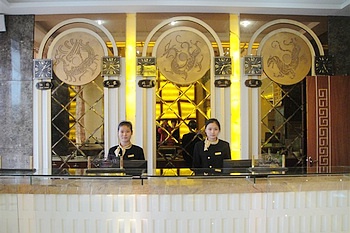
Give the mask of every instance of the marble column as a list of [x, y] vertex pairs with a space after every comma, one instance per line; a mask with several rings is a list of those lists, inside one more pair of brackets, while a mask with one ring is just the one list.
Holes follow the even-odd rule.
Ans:
[[0, 140], [0, 152], [2, 168], [29, 168], [31, 163], [31, 159], [33, 148], [33, 139], [32, 134], [33, 128], [32, 123], [33, 119], [32, 100], [32, 79], [34, 28], [34, 15], [21, 16], [7, 15], [5, 17], [6, 32], [0, 32], [0, 123], [1, 127]]

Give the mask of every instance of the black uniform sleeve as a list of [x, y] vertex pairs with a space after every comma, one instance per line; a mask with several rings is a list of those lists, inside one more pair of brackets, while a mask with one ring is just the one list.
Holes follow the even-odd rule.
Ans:
[[138, 146], [137, 145], [139, 152], [136, 154], [138, 155], [137, 158], [139, 160], [145, 160], [144, 152], [142, 148]]
[[116, 156], [114, 152], [117, 148], [119, 146], [114, 146], [110, 148], [108, 154], [108, 160], [111, 160], [116, 159]]
[[193, 156], [193, 163], [192, 167], [195, 168], [200, 168], [202, 167], [201, 152], [202, 150], [203, 152], [203, 141], [200, 141], [196, 143], [194, 147]]
[[223, 158], [226, 159], [231, 159], [231, 155], [230, 146], [228, 142], [224, 141], [222, 142], [224, 142], [223, 153]]

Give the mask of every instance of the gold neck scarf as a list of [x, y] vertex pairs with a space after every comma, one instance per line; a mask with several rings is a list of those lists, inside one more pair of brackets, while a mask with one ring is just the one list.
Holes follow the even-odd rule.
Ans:
[[204, 151], [207, 151], [210, 145], [216, 145], [219, 141], [219, 139], [216, 139], [216, 140], [212, 142], [213, 141], [210, 141], [206, 138], [204, 142]]
[[[117, 157], [122, 157], [124, 156], [126, 150], [131, 148], [132, 147], [132, 143], [129, 144], [125, 146], [121, 146], [123, 145], [119, 144], [115, 151], [116, 152], [114, 152]], [[121, 156], [119, 156], [120, 149], [122, 151]]]

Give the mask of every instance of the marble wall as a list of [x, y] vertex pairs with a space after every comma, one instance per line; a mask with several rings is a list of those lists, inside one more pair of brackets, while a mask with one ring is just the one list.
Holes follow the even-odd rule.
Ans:
[[335, 75], [350, 75], [350, 48], [349, 44], [350, 38], [350, 17], [329, 17], [328, 26], [328, 40], [329, 54], [334, 55], [335, 57]]
[[2, 159], [2, 168], [29, 168], [30, 161], [33, 151], [33, 136], [32, 138], [33, 126], [32, 122], [33, 118], [32, 101], [33, 90], [32, 71], [34, 31], [34, 16], [14, 16], [5, 16], [6, 32], [0, 32], [0, 123], [2, 130], [0, 137], [0, 155]]

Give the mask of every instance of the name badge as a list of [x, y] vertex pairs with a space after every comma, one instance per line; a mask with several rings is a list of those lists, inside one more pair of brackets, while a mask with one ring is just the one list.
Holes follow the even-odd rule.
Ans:
[[221, 155], [221, 152], [215, 152], [215, 155]]
[[128, 158], [132, 158], [135, 157], [134, 154], [130, 154], [129, 156], [128, 154]]

